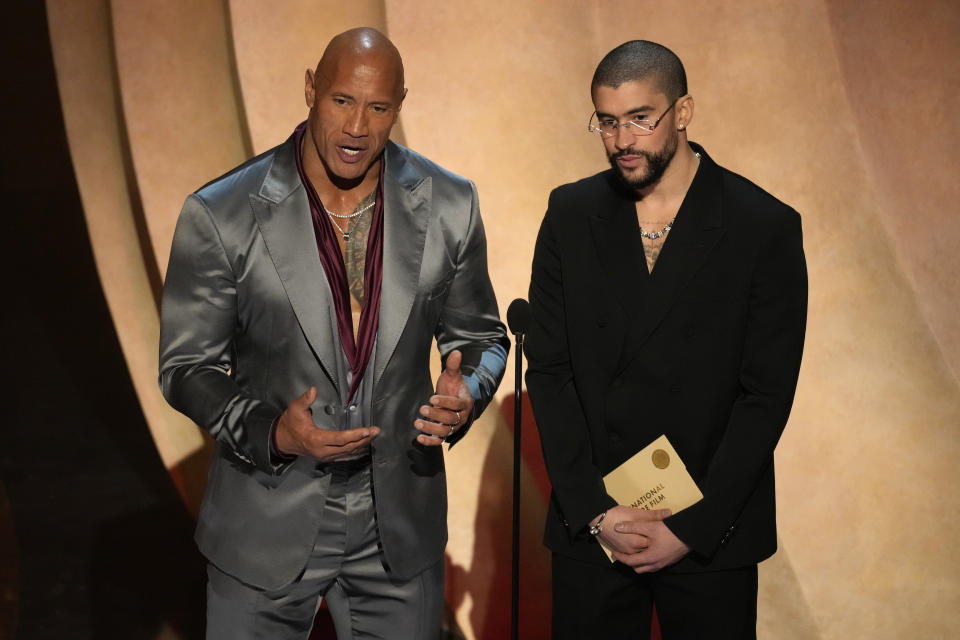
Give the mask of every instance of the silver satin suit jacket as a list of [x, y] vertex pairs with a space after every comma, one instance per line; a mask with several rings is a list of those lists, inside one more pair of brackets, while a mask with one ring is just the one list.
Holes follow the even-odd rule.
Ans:
[[[321, 428], [342, 429], [343, 363], [331, 293], [320, 261], [307, 197], [296, 168], [293, 139], [247, 162], [187, 197], [176, 227], [163, 294], [160, 348], [160, 386], [169, 403], [211, 433], [217, 443], [196, 533], [197, 546], [215, 566], [249, 584], [270, 590], [292, 582], [306, 564], [323, 510], [330, 477], [316, 461], [302, 456], [289, 464], [273, 465], [268, 442], [271, 424], [293, 398], [315, 385], [320, 392], [312, 408], [314, 422]], [[457, 348], [463, 352], [463, 370], [475, 401], [473, 419], [488, 405], [504, 372], [509, 345], [488, 275], [485, 238], [474, 184], [390, 141], [385, 148], [383, 277], [379, 323], [374, 353], [364, 376], [372, 376], [371, 421], [383, 430], [372, 445], [374, 495], [382, 547], [388, 570], [405, 580], [442, 559], [447, 538], [445, 473], [442, 448], [418, 445], [413, 420], [434, 390], [428, 363], [434, 337], [443, 356]]]

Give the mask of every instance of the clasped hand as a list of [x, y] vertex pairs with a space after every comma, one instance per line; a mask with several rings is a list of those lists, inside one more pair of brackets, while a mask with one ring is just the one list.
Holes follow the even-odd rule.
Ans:
[[447, 357], [444, 370], [438, 378], [435, 395], [429, 397], [429, 405], [422, 405], [419, 410], [424, 419], [414, 420], [414, 426], [422, 433], [416, 437], [418, 442], [427, 446], [438, 446], [468, 422], [473, 408], [473, 399], [460, 370], [462, 355], [459, 350], [452, 350]]
[[619, 505], [608, 511], [602, 523], [602, 530], [598, 537], [600, 542], [611, 551], [614, 559], [633, 568], [636, 573], [645, 573], [657, 571], [682, 559], [691, 549], [677, 537], [662, 521], [671, 514], [670, 510], [645, 510]]

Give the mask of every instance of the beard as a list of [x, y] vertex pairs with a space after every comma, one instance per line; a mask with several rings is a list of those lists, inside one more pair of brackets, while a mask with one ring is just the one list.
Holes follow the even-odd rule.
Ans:
[[[636, 149], [630, 147], [608, 155], [608, 160], [619, 180], [624, 187], [637, 191], [647, 188], [660, 180], [676, 153], [678, 146], [678, 136], [675, 130], [669, 129], [670, 133], [661, 150], [653, 152]], [[617, 159], [626, 155], [642, 156], [645, 160], [645, 168], [639, 168], [635, 174], [627, 175], [617, 163]]]

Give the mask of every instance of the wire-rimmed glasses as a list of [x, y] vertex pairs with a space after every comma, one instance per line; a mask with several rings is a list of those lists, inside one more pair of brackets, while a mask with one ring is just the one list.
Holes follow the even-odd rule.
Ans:
[[645, 136], [653, 134], [656, 128], [662, 119], [673, 107], [679, 99], [678, 96], [655, 121], [651, 122], [645, 117], [636, 116], [623, 123], [609, 116], [598, 117], [596, 112], [592, 113], [588, 126], [588, 132], [597, 132], [604, 138], [610, 138], [616, 135], [618, 128], [623, 127], [629, 132], [636, 136]]

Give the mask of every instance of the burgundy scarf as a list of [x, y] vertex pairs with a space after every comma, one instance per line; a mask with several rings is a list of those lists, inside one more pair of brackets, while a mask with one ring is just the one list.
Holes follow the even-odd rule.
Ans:
[[367, 246], [364, 270], [364, 299], [358, 328], [359, 338], [355, 341], [353, 330], [350, 294], [343, 259], [335, 233], [316, 191], [304, 171], [300, 149], [306, 126], [306, 120], [295, 129], [294, 136], [297, 169], [308, 196], [319, 254], [332, 293], [341, 343], [353, 373], [348, 402], [353, 398], [371, 357], [378, 326], [383, 268], [383, 218], [384, 204], [383, 189], [385, 160], [381, 154], [380, 170], [373, 216]]

